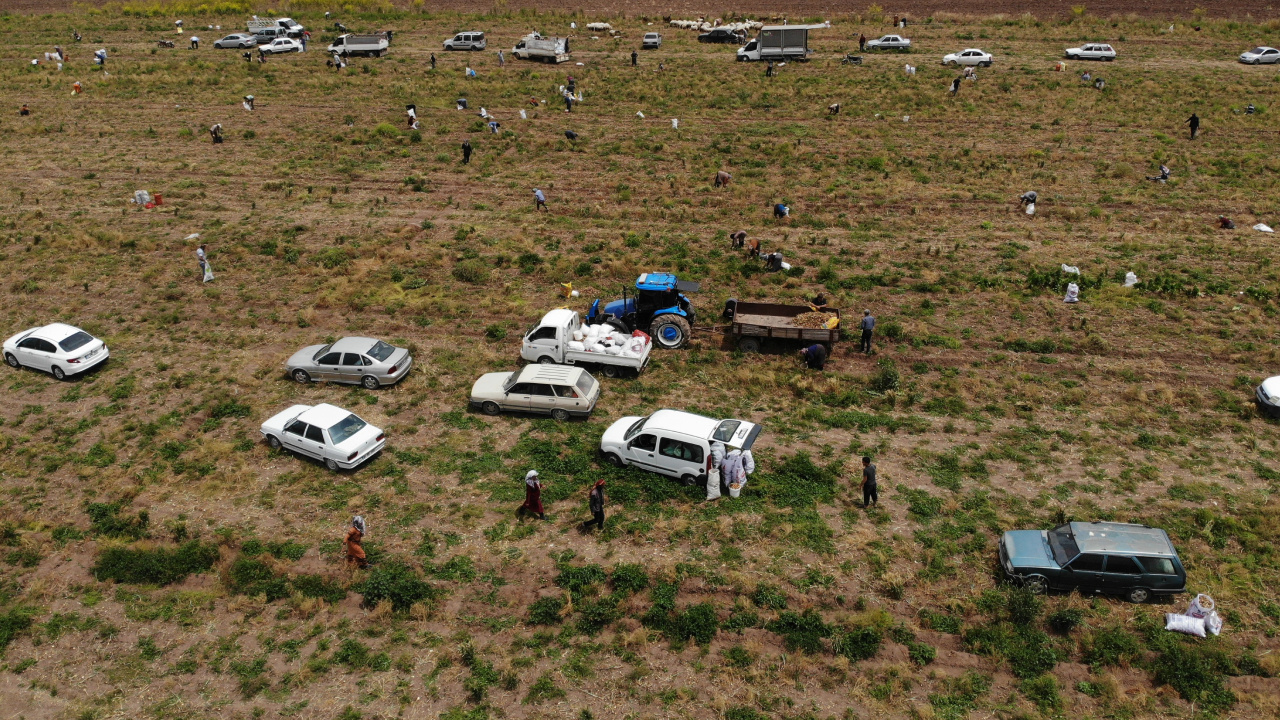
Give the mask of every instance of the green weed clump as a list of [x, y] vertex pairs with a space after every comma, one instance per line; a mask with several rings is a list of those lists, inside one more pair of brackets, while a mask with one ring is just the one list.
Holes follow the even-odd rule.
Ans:
[[101, 552], [90, 572], [98, 581], [113, 580], [120, 583], [166, 585], [183, 580], [189, 575], [208, 571], [219, 558], [218, 546], [193, 540], [175, 548], [138, 549], [126, 547], [110, 547]]
[[269, 603], [289, 596], [289, 584], [286, 578], [277, 576], [272, 568], [263, 561], [253, 558], [240, 557], [231, 566], [228, 572], [228, 583], [235, 592], [250, 596], [265, 596]]
[[125, 505], [125, 500], [112, 503], [88, 503], [85, 510], [89, 516], [93, 533], [104, 537], [135, 540], [145, 537], [149, 523], [149, 513], [145, 509], [132, 516], [120, 514]]
[[869, 659], [877, 654], [883, 641], [883, 635], [877, 627], [863, 627], [837, 633], [832, 643], [832, 648], [835, 653], [854, 661]]
[[1059, 685], [1055, 677], [1047, 674], [1023, 680], [1019, 684], [1019, 688], [1028, 699], [1042, 712], [1046, 714], [1061, 710], [1063, 706], [1063, 701], [1059, 691]]
[[976, 706], [978, 701], [991, 689], [992, 681], [990, 677], [973, 671], [967, 671], [963, 676], [944, 682], [943, 686], [947, 692], [933, 693], [929, 695], [929, 701], [933, 708], [936, 717], [940, 720], [965, 720]]
[[833, 630], [831, 626], [825, 623], [817, 612], [811, 608], [800, 614], [790, 611], [782, 612], [778, 618], [766, 624], [766, 629], [782, 637], [785, 646], [788, 651], [798, 651], [816, 655], [823, 651], [823, 639], [831, 637]]
[[573, 566], [566, 564], [559, 564], [560, 572], [554, 580], [556, 585], [569, 591], [575, 601], [594, 589], [596, 585], [604, 582], [607, 578], [605, 571], [599, 565], [591, 564], [580, 566]]
[[698, 644], [704, 646], [709, 644], [717, 632], [720, 625], [717, 613], [714, 606], [710, 603], [700, 603], [688, 607], [676, 616], [670, 624], [669, 636], [672, 640], [681, 641], [691, 638]]
[[1155, 680], [1174, 688], [1184, 700], [1194, 703], [1202, 710], [1209, 713], [1216, 713], [1227, 710], [1235, 704], [1237, 699], [1234, 693], [1223, 685], [1225, 674], [1234, 670], [1222, 654], [1211, 649], [1189, 646], [1178, 642], [1165, 649], [1152, 663]]
[[336, 603], [344, 600], [348, 592], [339, 583], [319, 575], [302, 574], [295, 577], [290, 581], [292, 588], [304, 596], [321, 599], [330, 603]]
[[1083, 661], [1093, 666], [1125, 666], [1137, 660], [1142, 654], [1144, 650], [1142, 643], [1137, 637], [1120, 627], [1112, 627], [1096, 630], [1086, 641], [1086, 648], [1083, 654]]
[[648, 574], [641, 564], [620, 564], [615, 566], [610, 574], [609, 583], [614, 589], [615, 594], [624, 595], [629, 595], [637, 593], [649, 587], [650, 579]]
[[444, 591], [429, 584], [408, 564], [399, 560], [390, 560], [372, 568], [364, 582], [359, 585], [357, 589], [363, 596], [363, 603], [367, 606], [374, 606], [384, 600], [390, 601], [396, 611], [403, 612], [408, 611], [414, 603], [434, 601], [444, 596]]
[[546, 701], [562, 699], [567, 693], [556, 685], [550, 673], [542, 673], [531, 686], [521, 704], [539, 704]]
[[1075, 628], [1081, 624], [1084, 618], [1084, 614], [1082, 610], [1075, 608], [1064, 608], [1049, 614], [1046, 619], [1049, 626], [1053, 631], [1064, 635], [1069, 633]]
[[30, 629], [36, 616], [40, 612], [37, 608], [24, 606], [10, 608], [6, 613], [0, 615], [0, 655], [4, 652], [13, 640]]
[[537, 600], [529, 606], [527, 623], [531, 625], [557, 625], [562, 622], [564, 609], [566, 605], [565, 599], [559, 596], [549, 596]]
[[959, 634], [961, 630], [961, 623], [960, 619], [950, 615], [930, 610], [926, 608], [920, 610], [918, 615], [925, 626], [936, 631], [951, 634]]

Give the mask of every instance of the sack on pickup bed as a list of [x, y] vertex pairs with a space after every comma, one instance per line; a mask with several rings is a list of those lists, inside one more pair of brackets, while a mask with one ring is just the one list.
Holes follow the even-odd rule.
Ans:
[[569, 350], [581, 352], [585, 351], [585, 347], [584, 343], [576, 340], [568, 342], [567, 346]]

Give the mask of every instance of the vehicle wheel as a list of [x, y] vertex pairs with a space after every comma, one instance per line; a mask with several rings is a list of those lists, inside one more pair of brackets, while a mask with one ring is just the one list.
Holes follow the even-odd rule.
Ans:
[[380, 383], [376, 377], [370, 375], [366, 375], [361, 378], [361, 383], [363, 387], [369, 390], [374, 390], [380, 388]]
[[602, 366], [602, 373], [609, 378], [618, 378], [621, 374], [621, 370], [617, 366], [609, 365]]
[[1111, 57], [1107, 57], [1103, 59], [1107, 62], [1111, 62], [1114, 61], [1115, 58]]
[[615, 467], [620, 468], [625, 466], [625, 463], [620, 456], [613, 453], [607, 453], [605, 456], [605, 461], [609, 464]]
[[1128, 591], [1127, 598], [1130, 602], [1137, 603], [1145, 603], [1150, 597], [1150, 591], [1145, 588], [1133, 588]]
[[687, 474], [682, 476], [680, 480], [682, 485], [686, 487], [693, 487], [696, 483], [696, 477], [692, 475]]
[[987, 61], [982, 63], [981, 64], [982, 67], [987, 68], [991, 67], [992, 63], [989, 61]]
[[1032, 575], [1025, 579], [1025, 587], [1033, 594], [1038, 595], [1046, 593], [1048, 589], [1048, 581], [1044, 576], [1038, 575]]
[[555, 360], [549, 356], [543, 356], [538, 359], [538, 363], [542, 365], [552, 365], [556, 364]]
[[54, 365], [51, 370], [52, 374], [56, 379], [60, 381], [65, 380], [66, 375], [62, 368], [58, 366]]
[[744, 353], [759, 353], [761, 349], [761, 344], [759, 339], [754, 337], [741, 337], [738, 342], [738, 349]]
[[279, 450], [282, 446], [281, 442], [276, 436], [270, 435], [267, 438], [267, 442], [269, 446], [272, 450]]
[[485, 415], [495, 416], [500, 414], [501, 410], [500, 406], [496, 402], [490, 401], [486, 401], [481, 406], [481, 410]]
[[297, 369], [292, 373], [292, 377], [296, 382], [304, 384], [311, 382], [311, 377], [305, 370]]
[[551, 418], [561, 423], [562, 422], [566, 421], [571, 417], [568, 411], [562, 408], [554, 408], [551, 413]]
[[339, 469], [337, 462], [330, 458], [325, 458], [325, 465], [330, 471], [337, 472]]
[[373, 57], [378, 58], [382, 55], [381, 51], [374, 51], [373, 53]]
[[5, 358], [7, 364], [11, 367], [16, 369], [20, 369], [21, 365], [16, 356], [10, 353], [6, 353]]
[[690, 327], [686, 319], [677, 315], [661, 315], [650, 325], [650, 334], [655, 343], [666, 349], [678, 349], [687, 343], [690, 333]]

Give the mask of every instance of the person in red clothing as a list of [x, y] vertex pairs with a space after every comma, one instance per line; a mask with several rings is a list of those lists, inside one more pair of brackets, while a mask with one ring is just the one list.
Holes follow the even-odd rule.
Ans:
[[366, 524], [362, 516], [354, 516], [344, 541], [346, 548], [348, 564], [353, 564], [361, 568], [366, 568], [368, 564], [365, 551], [362, 546], [362, 541], [365, 535]]
[[545, 514], [541, 499], [542, 485], [538, 478], [538, 472], [535, 470], [530, 470], [527, 474], [525, 479], [526, 487], [526, 497], [521, 509], [535, 515], [540, 519], [545, 520]]

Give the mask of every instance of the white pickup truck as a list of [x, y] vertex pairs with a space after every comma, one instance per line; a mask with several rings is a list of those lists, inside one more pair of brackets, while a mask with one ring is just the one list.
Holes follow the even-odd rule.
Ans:
[[364, 55], [378, 57], [387, 50], [389, 43], [385, 33], [367, 35], [345, 34], [338, 37], [327, 48], [330, 53], [336, 53], [342, 55]]
[[521, 353], [523, 359], [544, 364], [557, 364], [599, 366], [604, 376], [612, 378], [627, 374], [639, 374], [647, 366], [653, 345], [652, 341], [645, 342], [639, 353], [615, 355], [569, 348], [576, 331], [586, 331], [576, 311], [562, 308], [550, 311], [523, 338]]

